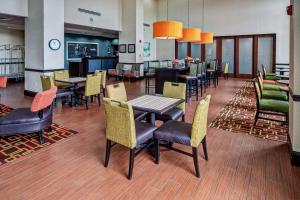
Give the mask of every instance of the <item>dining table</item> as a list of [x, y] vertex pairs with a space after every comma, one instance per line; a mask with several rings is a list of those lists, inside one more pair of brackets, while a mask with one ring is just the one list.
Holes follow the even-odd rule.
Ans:
[[289, 80], [277, 80], [278, 83], [282, 84], [289, 85]]
[[170, 110], [174, 108], [184, 102], [186, 101], [183, 99], [170, 98], [162, 96], [154, 95], [143, 95], [132, 100], [128, 101], [128, 104], [132, 106], [134, 110], [138, 110], [140, 111], [147, 112], [150, 114], [150, 118], [146, 120], [153, 125], [155, 125], [155, 115], [157, 114], [161, 115]]
[[[86, 82], [86, 78], [82, 77], [69, 77], [71, 78], [63, 79], [55, 79], [55, 82], [57, 82], [69, 84], [72, 86], [72, 87], [69, 89], [75, 93], [78, 88], [79, 88], [79, 84], [85, 83]], [[72, 106], [72, 107], [77, 105], [78, 104], [77, 99], [73, 94], [72, 99], [73, 97], [72, 102], [73, 102], [71, 106]]]

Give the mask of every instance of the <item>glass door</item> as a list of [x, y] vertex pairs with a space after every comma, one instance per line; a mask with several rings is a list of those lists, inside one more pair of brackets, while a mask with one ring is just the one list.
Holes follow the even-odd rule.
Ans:
[[188, 55], [187, 48], [188, 43], [180, 42], [178, 44], [178, 59], [185, 59], [187, 56]]
[[223, 39], [222, 42], [222, 70], [225, 63], [227, 63], [229, 64], [228, 71], [229, 74], [234, 74], [234, 39]]
[[215, 59], [217, 58], [216, 55], [216, 45], [217, 47], [216, 42], [216, 41], [215, 39], [213, 44], [209, 44], [205, 45], [205, 49], [206, 61], [213, 60], [211, 59]]
[[273, 37], [259, 37], [258, 40], [258, 68], [256, 68], [260, 71], [262, 71], [262, 65], [263, 63], [266, 67], [267, 72], [272, 72], [273, 64], [274, 66], [273, 56], [273, 52], [274, 46], [273, 41]]
[[251, 37], [247, 38], [239, 38], [239, 75], [237, 76], [244, 77], [252, 77], [253, 67], [253, 38]]
[[196, 58], [202, 59], [201, 58], [201, 45], [197, 44], [191, 44], [191, 57]]

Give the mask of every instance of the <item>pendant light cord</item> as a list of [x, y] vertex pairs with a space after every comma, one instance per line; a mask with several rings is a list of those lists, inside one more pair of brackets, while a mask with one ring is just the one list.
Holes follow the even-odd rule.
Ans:
[[190, 26], [190, 0], [188, 0], [188, 29]]
[[167, 0], [167, 22], [169, 19], [169, 14], [168, 11], [169, 13], [168, 6], [169, 0]]
[[204, 23], [205, 19], [205, 16], [204, 11], [205, 13], [204, 8], [205, 4], [205, 0], [203, 0], [202, 11], [202, 28], [204, 32], [205, 28], [205, 21]]

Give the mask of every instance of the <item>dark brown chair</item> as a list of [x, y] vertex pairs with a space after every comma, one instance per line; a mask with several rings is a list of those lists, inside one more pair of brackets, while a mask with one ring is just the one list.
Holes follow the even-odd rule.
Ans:
[[205, 99], [200, 101], [196, 109], [195, 115], [194, 117], [193, 124], [186, 123], [177, 121], [169, 121], [164, 124], [154, 132], [154, 137], [156, 153], [156, 164], [159, 164], [160, 154], [160, 140], [166, 141], [170, 143], [176, 143], [184, 145], [191, 146], [192, 148], [192, 154], [179, 149], [175, 148], [171, 145], [166, 145], [166, 147], [170, 149], [189, 156], [193, 157], [196, 174], [197, 177], [200, 177], [199, 165], [198, 160], [198, 147], [200, 143], [202, 143], [205, 157], [206, 160], [208, 160], [207, 147], [206, 141], [207, 125], [208, 110], [211, 96], [209, 94]]

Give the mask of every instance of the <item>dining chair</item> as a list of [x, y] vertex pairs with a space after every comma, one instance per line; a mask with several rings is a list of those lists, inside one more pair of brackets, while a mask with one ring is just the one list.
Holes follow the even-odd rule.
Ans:
[[101, 88], [101, 92], [102, 92], [104, 97], [106, 96], [106, 92], [105, 94], [106, 88], [106, 83], [107, 71], [105, 70], [96, 70], [95, 73], [95, 75], [100, 75], [101, 77], [101, 85], [100, 83]]
[[262, 73], [259, 71], [258, 72], [258, 76], [259, 76], [262, 81], [263, 79], [263, 84], [273, 84], [278, 85], [282, 85], [284, 84], [279, 84], [277, 81], [273, 80], [265, 80], [263, 77]]
[[198, 82], [197, 74], [198, 66], [196, 63], [190, 63], [190, 67], [189, 74], [187, 74], [179, 75], [179, 79], [180, 77], [186, 84], [187, 89], [186, 90], [186, 101], [192, 97], [192, 94], [195, 94], [196, 96], [196, 100], [198, 101]]
[[[107, 85], [107, 89], [106, 87], [107, 93], [107, 98], [111, 99], [112, 100], [120, 102], [126, 102], [128, 101], [127, 94], [124, 83], [122, 82], [119, 83], [111, 85]], [[148, 113], [147, 112], [137, 111], [139, 110], [134, 110], [134, 118], [137, 120], [141, 120], [145, 118]]]
[[80, 99], [83, 101], [85, 101], [86, 109], [88, 109], [88, 103], [90, 99], [91, 98], [95, 96], [97, 97], [99, 106], [101, 105], [100, 95], [101, 91], [100, 90], [101, 76], [87, 75], [86, 82], [85, 86], [74, 91], [78, 99]]
[[[0, 86], [1, 90], [2, 90], [7, 87], [7, 83], [8, 77], [6, 76], [0, 76]], [[1, 92], [0, 94], [0, 103], [1, 101]]]
[[187, 152], [176, 148], [171, 145], [166, 145], [166, 147], [170, 149], [189, 156], [193, 157], [195, 170], [196, 171], [196, 175], [199, 179], [200, 175], [198, 157], [198, 148], [201, 142], [203, 148], [205, 159], [208, 160], [207, 146], [206, 142], [207, 126], [208, 111], [211, 97], [209, 94], [207, 97], [199, 102], [197, 106], [192, 124], [187, 123], [178, 121], [171, 120], [165, 123], [157, 129], [154, 133], [155, 152], [156, 158], [155, 160], [156, 164], [159, 164], [160, 158], [160, 140], [166, 141], [170, 143], [177, 143], [183, 145], [192, 147], [192, 153]]
[[153, 139], [153, 133], [157, 128], [150, 124], [142, 122], [135, 121], [132, 106], [124, 102], [119, 102], [108, 98], [104, 98], [104, 104], [106, 119], [106, 152], [104, 166], [107, 167], [109, 162], [111, 148], [115, 145], [113, 143], [122, 145], [126, 147], [130, 150], [130, 154], [128, 175], [128, 179], [132, 178], [134, 162], [135, 157], [140, 151], [144, 149], [144, 144], [148, 141]]
[[[181, 99], [185, 100], [186, 96], [186, 84], [184, 83], [180, 83], [164, 82], [163, 95], [165, 97]], [[172, 109], [160, 115], [156, 114], [156, 119], [165, 122], [171, 120], [177, 120], [181, 117], [183, 122], [184, 120], [185, 122], [185, 102], [183, 102], [183, 103]]]
[[223, 76], [224, 74], [224, 79], [227, 80], [228, 80], [229, 76], [228, 73], [229, 63], [225, 63], [224, 65]]
[[278, 78], [276, 73], [267, 73], [266, 68], [267, 67], [263, 64], [262, 63], [262, 68], [264, 79], [269, 80], [276, 80], [280, 79]]
[[200, 87], [200, 93], [202, 98], [203, 92], [203, 87], [204, 89], [205, 90], [206, 90], [205, 86], [206, 82], [205, 84], [206, 80], [206, 73], [203, 73], [204, 67], [204, 63], [202, 62], [197, 62], [197, 75], [198, 83], [198, 87]]
[[279, 85], [275, 84], [265, 84], [263, 83], [263, 79], [259, 76], [258, 75], [258, 80], [262, 86], [263, 90], [269, 90], [280, 91], [284, 91], [288, 93], [289, 91], [289, 90], [288, 86]]
[[268, 90], [264, 90], [263, 85], [262, 85], [260, 80], [259, 82], [257, 78], [256, 80], [253, 81], [256, 81], [258, 83], [261, 95], [262, 98], [265, 99], [273, 99], [277, 100], [288, 101], [289, 99], [288, 93], [284, 91]]
[[155, 74], [156, 68], [159, 68], [159, 62], [156, 62], [148, 61], [148, 71], [145, 75], [145, 93], [148, 94], [150, 93], [150, 89], [153, 88], [155, 88], [155, 85], [151, 85], [151, 80], [155, 78]]
[[[56, 80], [60, 80], [69, 79], [69, 71], [67, 70], [62, 70], [58, 71], [54, 71], [54, 79]], [[56, 87], [64, 89], [66, 88], [70, 88], [71, 86], [71, 85], [67, 83], [63, 83], [61, 82], [55, 81], [55, 86], [58, 86]]]
[[[72, 104], [74, 92], [72, 90], [68, 89], [57, 89], [55, 100], [55, 104], [58, 97], [59, 98], [62, 100], [62, 104], [64, 99], [65, 100], [68, 102], [70, 102], [71, 106]], [[43, 92], [48, 90], [52, 87], [55, 86], [53, 76], [41, 75], [40, 77], [42, 85]]]
[[[284, 123], [288, 124], [289, 110], [289, 103], [288, 101], [284, 101], [271, 99], [263, 99], [259, 87], [258, 83], [255, 81], [253, 81], [255, 90], [256, 98], [256, 105], [257, 109], [255, 117], [254, 126], [255, 126], [258, 120], [259, 119], [270, 120]], [[269, 117], [269, 118], [264, 115], [262, 116], [259, 114], [265, 114], [270, 115], [281, 116], [285, 117], [285, 121], [280, 120]]]

